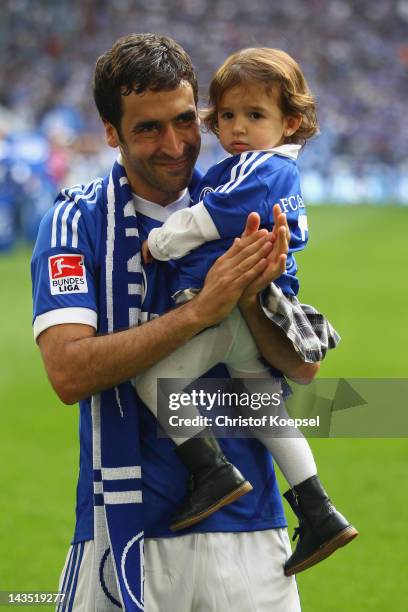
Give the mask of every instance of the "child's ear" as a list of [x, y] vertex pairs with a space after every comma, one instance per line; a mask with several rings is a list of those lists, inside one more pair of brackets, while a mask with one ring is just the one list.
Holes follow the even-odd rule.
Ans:
[[288, 116], [284, 118], [284, 135], [285, 137], [289, 137], [296, 133], [300, 126], [302, 119], [301, 115], [298, 115], [294, 116]]

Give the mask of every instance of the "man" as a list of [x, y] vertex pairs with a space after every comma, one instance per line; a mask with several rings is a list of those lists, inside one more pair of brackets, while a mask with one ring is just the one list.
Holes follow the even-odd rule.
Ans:
[[[183, 306], [169, 311], [173, 267], [157, 262], [142, 269], [139, 247], [152, 227], [160, 225], [171, 212], [190, 204], [186, 187], [195, 176], [194, 166], [200, 147], [196, 78], [190, 60], [182, 48], [169, 38], [149, 34], [124, 37], [97, 61], [94, 83], [94, 97], [104, 124], [108, 145], [120, 149], [122, 164], [116, 163], [109, 178], [63, 191], [42, 223], [33, 256], [34, 330], [50, 381], [63, 403], [80, 403], [80, 473], [78, 485], [76, 530], [59, 588], [67, 595], [60, 609], [79, 610], [143, 609], [143, 535], [144, 531], [145, 595], [146, 611], [235, 610], [245, 612], [252, 609], [290, 612], [300, 609], [294, 578], [285, 578], [282, 567], [290, 552], [281, 503], [271, 461], [265, 450], [254, 440], [225, 440], [222, 444], [227, 456], [250, 478], [255, 490], [175, 538], [168, 529], [185, 487], [185, 473], [175, 457], [171, 441], [156, 436], [156, 423], [127, 382], [204, 329], [221, 321], [238, 302], [263, 356], [290, 377], [312, 379], [318, 366], [303, 363], [282, 333], [264, 316], [256, 295], [280, 274], [287, 249], [287, 228], [284, 215], [280, 215], [274, 242], [265, 231], [258, 231], [258, 218], [250, 215], [243, 236], [214, 264], [199, 295]], [[215, 377], [226, 376], [221, 366], [210, 373]]]

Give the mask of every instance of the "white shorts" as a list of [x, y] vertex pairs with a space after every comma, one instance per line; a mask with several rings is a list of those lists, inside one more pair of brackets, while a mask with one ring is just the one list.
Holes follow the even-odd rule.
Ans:
[[[300, 604], [295, 577], [284, 577], [283, 565], [291, 553], [289, 541], [286, 529], [272, 529], [264, 531], [233, 533], [215, 533], [193, 534], [171, 538], [150, 538], [145, 540], [144, 548], [145, 562], [145, 612], [300, 612]], [[106, 612], [102, 610], [95, 611], [94, 596], [95, 589], [92, 583], [94, 578], [93, 565], [94, 541], [89, 541], [71, 547], [61, 576], [59, 590], [67, 592], [64, 605], [58, 610], [80, 612]]]

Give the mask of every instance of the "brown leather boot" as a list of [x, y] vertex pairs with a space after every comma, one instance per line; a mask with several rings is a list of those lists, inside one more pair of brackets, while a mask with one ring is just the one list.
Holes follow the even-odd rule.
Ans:
[[349, 523], [345, 517], [336, 510], [322, 486], [317, 475], [314, 475], [283, 494], [299, 519], [299, 525], [295, 530], [293, 541], [299, 536], [295, 550], [284, 566], [284, 571], [287, 576], [301, 572], [318, 563], [329, 556], [339, 548], [347, 544], [358, 535], [358, 531]]
[[205, 430], [206, 437], [193, 437], [177, 447], [175, 451], [191, 474], [188, 484], [188, 497], [184, 505], [176, 515], [170, 527], [172, 531], [184, 529], [208, 517], [223, 506], [231, 503], [252, 490], [252, 486], [235, 466], [230, 463], [223, 453], [216, 439], [210, 430]]

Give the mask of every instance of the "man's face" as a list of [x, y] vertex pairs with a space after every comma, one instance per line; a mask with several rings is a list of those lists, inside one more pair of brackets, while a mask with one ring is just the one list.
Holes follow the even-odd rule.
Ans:
[[200, 147], [199, 121], [192, 88], [189, 83], [184, 82], [177, 88], [170, 91], [157, 91], [147, 90], [140, 94], [133, 93], [122, 97], [122, 115], [119, 133], [110, 123], [105, 124], [107, 141], [110, 146], [120, 148], [124, 164], [132, 190], [140, 197], [164, 206], [177, 199], [190, 181]]

